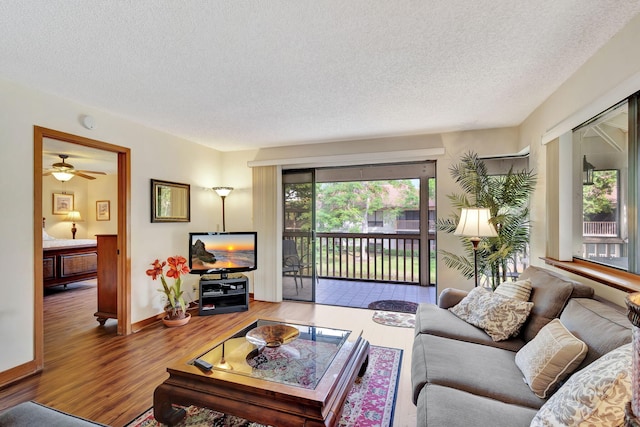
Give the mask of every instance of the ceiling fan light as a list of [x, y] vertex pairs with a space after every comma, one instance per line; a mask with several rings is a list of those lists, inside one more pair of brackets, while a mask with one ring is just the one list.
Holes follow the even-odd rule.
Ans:
[[74, 177], [74, 174], [62, 171], [55, 171], [57, 172], [52, 172], [52, 175], [59, 181], [64, 182], [68, 181]]

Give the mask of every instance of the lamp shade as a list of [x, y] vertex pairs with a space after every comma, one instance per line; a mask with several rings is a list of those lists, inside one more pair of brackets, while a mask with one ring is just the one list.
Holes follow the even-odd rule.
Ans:
[[82, 222], [83, 220], [79, 211], [70, 211], [67, 215], [64, 220], [68, 222]]
[[228, 196], [233, 189], [232, 187], [215, 187], [213, 188], [220, 197], [224, 197]]
[[474, 238], [487, 237], [496, 237], [497, 233], [494, 226], [488, 221], [491, 217], [490, 210], [486, 208], [463, 208], [461, 211], [459, 223], [454, 233], [455, 235], [466, 236]]

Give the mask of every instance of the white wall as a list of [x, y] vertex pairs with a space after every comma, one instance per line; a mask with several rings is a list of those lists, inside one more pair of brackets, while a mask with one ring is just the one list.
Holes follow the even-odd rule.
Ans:
[[[187, 255], [188, 246], [187, 239], [188, 232], [213, 229], [220, 220], [219, 198], [213, 192], [204, 190], [221, 183], [223, 175], [222, 153], [88, 107], [2, 80], [0, 82], [0, 145], [8, 160], [0, 170], [1, 195], [6, 204], [0, 227], [0, 250], [4, 265], [10, 265], [0, 281], [0, 293], [12, 297], [0, 299], [0, 342], [8, 343], [0, 358], [0, 373], [34, 359], [34, 327], [33, 234], [33, 126], [36, 125], [131, 148], [131, 249], [132, 321], [136, 322], [162, 312], [162, 306], [157, 282], [152, 282], [145, 274], [148, 264], [155, 259], [177, 254]], [[152, 178], [191, 184], [191, 223], [150, 223], [150, 182]], [[87, 217], [95, 215], [95, 200], [86, 190], [78, 187], [75, 191], [87, 211]], [[106, 225], [88, 222], [78, 223], [80, 238], [108, 229]], [[81, 126], [79, 119], [84, 114], [95, 116], [96, 128], [91, 131]], [[48, 221], [54, 233], [69, 234], [70, 224]], [[112, 223], [115, 224], [115, 205], [112, 205]], [[251, 227], [251, 224], [236, 223], [235, 227]], [[51, 197], [49, 190], [45, 190], [44, 198]], [[104, 197], [115, 202], [115, 195]], [[44, 213], [50, 215], [50, 209], [46, 207]], [[78, 181], [74, 186], [86, 185]], [[238, 221], [244, 220], [244, 216], [239, 216]]]

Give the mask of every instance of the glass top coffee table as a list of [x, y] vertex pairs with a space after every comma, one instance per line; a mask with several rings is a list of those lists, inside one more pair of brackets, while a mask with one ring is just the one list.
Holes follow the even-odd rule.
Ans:
[[363, 376], [368, 359], [369, 344], [361, 335], [361, 331], [331, 328], [274, 319], [260, 319], [241, 324], [229, 333], [198, 351], [186, 356], [168, 368], [169, 378], [157, 388], [154, 394], [154, 415], [157, 421], [170, 425], [178, 423], [185, 415], [184, 410], [176, 409], [172, 404], [202, 406], [265, 424], [277, 426], [327, 426], [336, 424], [346, 397], [357, 376]]

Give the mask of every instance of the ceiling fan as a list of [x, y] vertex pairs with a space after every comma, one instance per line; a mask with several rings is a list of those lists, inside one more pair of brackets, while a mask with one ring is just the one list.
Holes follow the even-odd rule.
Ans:
[[72, 165], [64, 161], [70, 156], [63, 154], [59, 154], [60, 159], [61, 158], [62, 162], [53, 163], [51, 169], [42, 174], [46, 176], [52, 175], [58, 180], [63, 182], [68, 181], [75, 176], [79, 176], [83, 178], [92, 180], [96, 178], [88, 174], [106, 175], [106, 173], [97, 171], [77, 170]]

